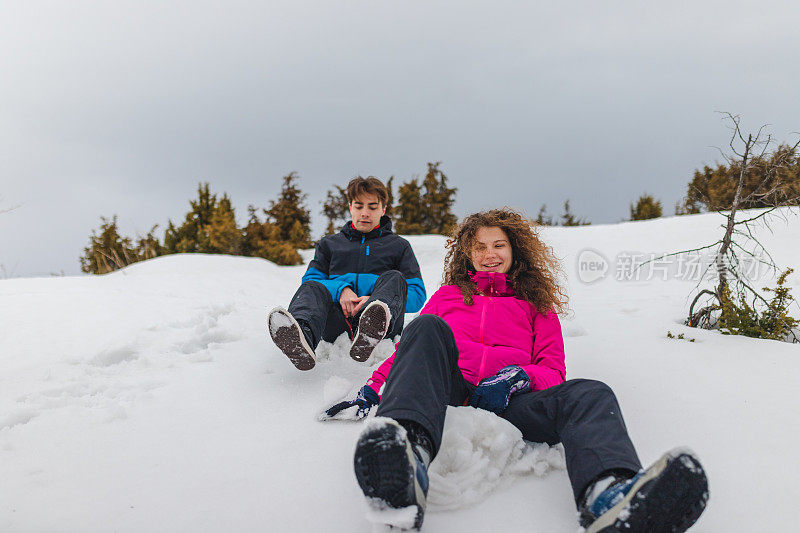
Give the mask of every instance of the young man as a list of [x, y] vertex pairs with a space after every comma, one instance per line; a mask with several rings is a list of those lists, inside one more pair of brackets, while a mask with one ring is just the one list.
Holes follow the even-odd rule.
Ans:
[[326, 236], [317, 243], [314, 257], [302, 279], [302, 283], [292, 299], [287, 310], [279, 307], [269, 313], [269, 331], [274, 342], [299, 370], [309, 370], [315, 366], [315, 349], [321, 339], [332, 343], [342, 332], [347, 332], [352, 340], [350, 356], [357, 361], [365, 361], [379, 341], [386, 336], [394, 337], [402, 331], [405, 312], [412, 313], [420, 310], [426, 299], [426, 293], [417, 261], [409, 242], [393, 233], [391, 220], [385, 214], [389, 194], [383, 183], [374, 177], [358, 178], [349, 181], [347, 195], [352, 219], [337, 234]]

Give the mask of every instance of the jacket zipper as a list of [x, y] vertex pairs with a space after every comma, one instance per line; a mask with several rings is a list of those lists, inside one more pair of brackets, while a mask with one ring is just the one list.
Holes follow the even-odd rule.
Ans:
[[[359, 275], [361, 268], [361, 254], [359, 254], [359, 258], [357, 262], [355, 288], [356, 295], [358, 295], [358, 281]], [[365, 236], [366, 235], [362, 234], [361, 245], [361, 247], [362, 251], [364, 246], [365, 240]]]
[[482, 356], [478, 374], [478, 382], [482, 379], [484, 374], [488, 348], [484, 343], [484, 332], [485, 320], [487, 308], [491, 302], [491, 298], [489, 295], [484, 303], [481, 313], [481, 317], [479, 331], [479, 341], [482, 346]]

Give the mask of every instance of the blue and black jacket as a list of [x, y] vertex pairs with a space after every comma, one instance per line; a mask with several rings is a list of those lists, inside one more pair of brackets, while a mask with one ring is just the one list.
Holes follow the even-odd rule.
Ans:
[[381, 219], [378, 227], [365, 234], [355, 229], [348, 221], [339, 233], [323, 237], [316, 245], [315, 255], [302, 279], [303, 282], [312, 280], [323, 284], [329, 291], [334, 302], [338, 302], [344, 288], [349, 287], [359, 296], [370, 295], [380, 274], [390, 270], [396, 270], [402, 273], [406, 280], [408, 288], [406, 303], [406, 313], [414, 313], [421, 309], [426, 299], [426, 293], [418, 263], [411, 247], [407, 240], [393, 233], [391, 219], [384, 215]]

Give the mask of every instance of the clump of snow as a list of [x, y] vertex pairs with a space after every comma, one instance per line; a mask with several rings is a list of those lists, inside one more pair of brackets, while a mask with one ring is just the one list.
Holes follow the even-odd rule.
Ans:
[[398, 528], [406, 530], [413, 527], [417, 512], [417, 506], [412, 506], [396, 509], [387, 507], [383, 501], [378, 499], [371, 499], [368, 503], [368, 510], [365, 516], [368, 521], [374, 524], [373, 531], [391, 531], [391, 528]]
[[343, 332], [332, 344], [325, 341], [320, 341], [315, 351], [315, 354], [318, 362], [328, 360], [340, 360], [345, 358], [350, 359], [349, 352], [351, 342], [347, 334]]
[[618, 519], [624, 522], [625, 521], [630, 517], [631, 510], [630, 507], [630, 503], [628, 503], [619, 513], [618, 515]]
[[699, 461], [697, 455], [690, 447], [686, 446], [679, 446], [671, 449], [667, 452], [669, 456], [674, 458], [683, 455], [688, 455], [694, 458]]
[[691, 472], [697, 474], [703, 471], [698, 465], [699, 462], [693, 454], [692, 456], [695, 460], [694, 462], [691, 458], [684, 454], [679, 457], [683, 465]]
[[104, 350], [95, 355], [89, 362], [93, 365], [103, 367], [111, 366], [136, 360], [138, 356], [136, 349], [129, 345], [126, 344], [121, 346]]
[[443, 438], [439, 453], [431, 464], [429, 473], [430, 483], [428, 501], [432, 509], [449, 510], [471, 506], [481, 501], [501, 484], [509, 481], [518, 476], [532, 473], [538, 476], [543, 476], [552, 469], [564, 470], [565, 466], [562, 447], [523, 442], [521, 431], [510, 423], [491, 412], [470, 407], [448, 407], [445, 423]]
[[[396, 425], [397, 423], [393, 419], [385, 417], [380, 417], [376, 416], [365, 420], [363, 432], [372, 431], [379, 431], [389, 425]], [[399, 426], [394, 434], [395, 436], [394, 443], [399, 444], [405, 444], [407, 437], [406, 429], [402, 426]]]
[[[350, 350], [352, 342], [347, 333], [342, 333], [332, 344], [322, 340], [315, 351], [318, 362], [322, 360], [344, 360], [351, 361]], [[371, 355], [362, 365], [369, 366], [371, 371], [378, 366], [386, 359], [394, 353], [395, 349], [395, 345], [399, 340], [399, 335], [394, 339], [389, 339], [385, 338], [376, 344]]]
[[[598, 496], [610, 486], [616, 479], [614, 476], [607, 476], [595, 482], [591, 487], [591, 489], [585, 497], [587, 507], [592, 505]], [[619, 501], [626, 495], [620, 492], [617, 496]]]
[[270, 331], [273, 336], [277, 334], [278, 330], [283, 327], [292, 327], [296, 322], [291, 318], [287, 312], [280, 308], [276, 308], [271, 311], [269, 315], [269, 325]]
[[398, 336], [394, 339], [384, 339], [377, 344], [373, 350], [373, 351], [366, 363], [368, 365], [377, 367], [386, 359], [394, 353], [395, 349], [395, 345], [399, 342], [400, 336]]

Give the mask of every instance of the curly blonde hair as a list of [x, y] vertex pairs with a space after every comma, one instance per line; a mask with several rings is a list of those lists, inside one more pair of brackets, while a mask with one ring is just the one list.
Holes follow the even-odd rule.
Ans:
[[445, 259], [443, 284], [459, 286], [466, 305], [473, 305], [473, 295], [478, 294], [477, 285], [469, 276], [475, 272], [471, 257], [477, 231], [481, 227], [499, 227], [507, 235], [512, 249], [512, 265], [507, 273], [507, 277], [511, 282], [516, 296], [534, 305], [539, 312], [544, 313], [552, 311], [560, 315], [567, 312], [567, 298], [559, 281], [562, 273], [560, 264], [552, 249], [540, 240], [538, 234], [538, 225], [512, 209], [506, 207], [477, 213], [467, 216], [455, 229], [446, 244], [447, 252]]

